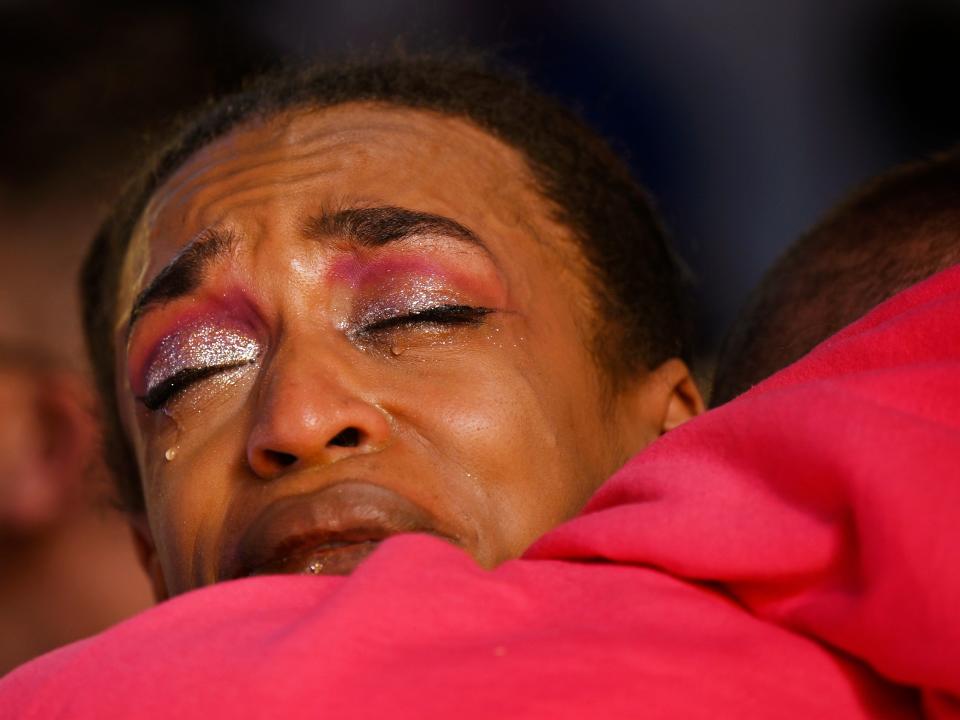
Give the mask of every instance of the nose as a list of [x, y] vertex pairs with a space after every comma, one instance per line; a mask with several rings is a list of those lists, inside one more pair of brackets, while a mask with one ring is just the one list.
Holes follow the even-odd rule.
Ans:
[[257, 477], [268, 480], [305, 467], [329, 465], [346, 459], [378, 451], [389, 444], [392, 434], [391, 419], [384, 410], [363, 395], [349, 368], [320, 360], [316, 356], [298, 359], [289, 356], [275, 358], [258, 399], [256, 416], [247, 441], [247, 462]]

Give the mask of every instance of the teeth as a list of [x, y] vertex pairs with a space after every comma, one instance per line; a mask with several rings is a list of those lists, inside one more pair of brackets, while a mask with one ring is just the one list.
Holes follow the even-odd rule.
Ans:
[[321, 573], [323, 569], [324, 565], [321, 561], [317, 560], [312, 560], [307, 569], [309, 574], [317, 575]]

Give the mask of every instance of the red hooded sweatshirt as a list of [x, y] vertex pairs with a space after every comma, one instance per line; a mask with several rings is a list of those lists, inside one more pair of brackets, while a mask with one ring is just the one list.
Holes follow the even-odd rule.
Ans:
[[389, 539], [349, 578], [278, 576], [233, 581], [182, 595], [96, 636], [32, 661], [0, 681], [0, 718], [516, 718], [960, 718], [960, 268], [953, 268], [901, 294], [746, 395], [673, 431], [635, 458], [603, 486], [580, 516], [543, 537], [523, 558], [484, 572], [459, 550], [425, 535]]

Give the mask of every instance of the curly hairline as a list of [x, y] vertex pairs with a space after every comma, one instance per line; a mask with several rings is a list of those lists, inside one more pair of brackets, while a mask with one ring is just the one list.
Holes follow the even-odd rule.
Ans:
[[143, 511], [143, 498], [133, 453], [119, 423], [115, 383], [113, 334], [121, 268], [136, 225], [155, 191], [194, 153], [242, 125], [299, 109], [322, 109], [351, 102], [377, 102], [463, 118], [519, 151], [528, 165], [542, 195], [556, 211], [556, 220], [570, 229], [586, 261], [590, 286], [602, 317], [611, 319], [593, 340], [593, 349], [613, 388], [621, 379], [672, 356], [687, 358], [691, 323], [687, 271], [671, 249], [647, 196], [607, 145], [566, 109], [533, 90], [519, 77], [490, 69], [488, 62], [459, 56], [456, 61], [412, 58], [283, 71], [263, 76], [238, 93], [208, 105], [188, 123], [129, 186], [95, 238], [82, 271], [85, 336], [104, 407], [106, 456], [117, 479], [121, 504], [129, 511]]

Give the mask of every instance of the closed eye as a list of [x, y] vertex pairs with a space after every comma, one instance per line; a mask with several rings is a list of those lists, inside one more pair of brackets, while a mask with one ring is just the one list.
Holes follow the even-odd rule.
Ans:
[[235, 362], [198, 368], [184, 368], [173, 375], [159, 382], [144, 395], [137, 398], [146, 408], [152, 411], [161, 409], [176, 396], [194, 384], [221, 373], [251, 364], [255, 360], [243, 360]]
[[406, 326], [427, 325], [478, 325], [482, 323], [484, 317], [494, 311], [490, 308], [459, 305], [441, 305], [420, 310], [387, 317], [367, 323], [360, 329], [363, 334], [373, 334]]

